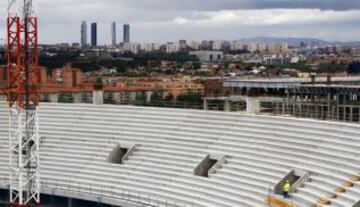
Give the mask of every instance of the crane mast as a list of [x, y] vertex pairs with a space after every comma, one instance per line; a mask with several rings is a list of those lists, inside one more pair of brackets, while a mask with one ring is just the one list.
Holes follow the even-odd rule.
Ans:
[[9, 160], [10, 174], [9, 178], [10, 202], [10, 207], [40, 207], [40, 201], [39, 145], [39, 123], [38, 112], [39, 94], [38, 45], [38, 28], [37, 19], [35, 12], [34, 0], [8, 0], [7, 35], [7, 56], [8, 60], [7, 71], [7, 92], [9, 107]]

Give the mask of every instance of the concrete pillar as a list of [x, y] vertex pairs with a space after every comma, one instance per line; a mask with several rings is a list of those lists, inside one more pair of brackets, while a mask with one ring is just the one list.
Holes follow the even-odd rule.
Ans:
[[[320, 119], [326, 119], [325, 110], [325, 106], [321, 105], [320, 106]], [[319, 117], [318, 115], [317, 119]]]
[[99, 105], [104, 104], [104, 91], [100, 91], [100, 90], [98, 91], [93, 91], [93, 104]]
[[59, 96], [60, 95], [56, 93], [53, 93], [49, 94], [49, 101], [52, 103], [58, 103]]
[[332, 105], [332, 97], [331, 93], [328, 93], [328, 98], [327, 96], [328, 101], [328, 105], [327, 118], [328, 119], [330, 120], [331, 118], [332, 109], [331, 111]]
[[230, 100], [225, 100], [224, 103], [224, 111], [229, 112], [231, 111], [231, 107]]
[[340, 98], [338, 93], [336, 96], [336, 112], [337, 120], [340, 120], [340, 114], [339, 116], [340, 112], [340, 106], [339, 108], [340, 102]]
[[346, 109], [347, 99], [347, 95], [343, 95], [343, 120], [346, 121], [347, 120], [347, 116], [346, 112], [347, 110]]
[[129, 97], [129, 101], [135, 101], [136, 100], [137, 92], [133, 91], [134, 92], [130, 92]]
[[260, 98], [258, 97], [247, 97], [246, 100], [246, 112], [252, 114], [259, 114], [260, 112]]
[[299, 109], [299, 117], [302, 117], [302, 113], [303, 101], [303, 97], [302, 93], [300, 93], [299, 98], [299, 107], [298, 105]]
[[72, 207], [72, 198], [68, 198], [68, 207]]
[[285, 106], [287, 113], [290, 113], [289, 109], [290, 95], [289, 91], [287, 88], [285, 92], [286, 92], [286, 102]]
[[282, 102], [282, 115], [285, 115], [286, 113], [286, 103], [284, 102]]
[[[41, 93], [39, 94], [40, 100], [39, 99], [40, 102], [47, 101], [48, 101], [48, 94]], [[1, 98], [0, 96], [0, 101], [2, 101]]]
[[113, 99], [116, 104], [121, 104], [122, 100], [122, 96], [121, 92], [113, 92], [112, 97], [113, 95]]
[[147, 91], [145, 92], [146, 98], [146, 103], [150, 103], [151, 101], [151, 97], [153, 93], [153, 91]]
[[166, 91], [164, 92], [162, 92], [162, 98], [164, 99], [170, 95], [170, 92]]
[[72, 93], [72, 98], [73, 96], [74, 103], [82, 103], [82, 93]]
[[207, 99], [203, 99], [203, 108], [204, 110], [208, 110], [208, 100]]
[[7, 95], [0, 95], [0, 101], [7, 101]]

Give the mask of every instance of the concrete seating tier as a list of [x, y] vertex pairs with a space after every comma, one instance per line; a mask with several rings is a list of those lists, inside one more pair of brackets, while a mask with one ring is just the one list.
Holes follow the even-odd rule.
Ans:
[[[317, 121], [282, 117], [258, 116], [233, 113], [141, 107], [76, 104], [55, 104], [45, 103], [40, 106], [41, 137], [41, 172], [43, 188], [56, 188], [130, 200], [154, 206], [195, 207], [264, 207], [269, 190], [292, 169], [301, 169], [312, 173], [311, 182], [307, 182], [293, 194], [293, 201], [299, 206], [313, 206], [318, 200], [332, 193], [346, 181], [350, 182], [352, 177], [360, 173], [360, 125]], [[6, 104], [0, 102], [0, 182], [6, 182], [8, 178], [7, 163], [8, 122]], [[226, 156], [226, 162], [207, 178], [193, 175], [193, 170], [204, 157], [209, 154]], [[354, 187], [346, 187], [346, 193], [337, 193], [337, 198], [332, 200], [329, 206], [340, 207], [350, 207], [360, 199], [360, 184], [353, 181]], [[118, 145], [136, 144], [135, 149], [123, 164], [108, 163], [107, 159], [110, 153]]]

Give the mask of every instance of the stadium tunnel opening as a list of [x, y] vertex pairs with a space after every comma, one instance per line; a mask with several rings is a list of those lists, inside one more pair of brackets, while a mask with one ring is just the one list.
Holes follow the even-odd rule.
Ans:
[[208, 154], [195, 168], [193, 174], [196, 176], [200, 176], [209, 178], [211, 174], [215, 173], [216, 169], [220, 167], [220, 165], [224, 163], [225, 161], [225, 156], [215, 155]]
[[108, 158], [108, 162], [116, 164], [124, 164], [124, 161], [127, 160], [132, 151], [134, 150], [136, 145], [124, 144], [117, 144], [110, 153]]
[[305, 183], [303, 182], [307, 182], [311, 180], [310, 178], [312, 174], [310, 172], [298, 169], [294, 169], [289, 172], [275, 185], [275, 189], [274, 190], [276, 194], [283, 194], [283, 187], [286, 181], [289, 181], [291, 185], [291, 190], [292, 192], [296, 191], [296, 189], [300, 187]]

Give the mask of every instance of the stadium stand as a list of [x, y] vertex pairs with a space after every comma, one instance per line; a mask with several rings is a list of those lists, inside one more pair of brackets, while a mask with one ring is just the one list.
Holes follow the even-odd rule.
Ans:
[[[75, 104], [58, 104], [42, 103], [40, 109], [41, 137], [41, 166], [42, 184], [44, 189], [60, 189], [71, 192], [75, 196], [77, 191], [130, 201], [136, 203], [142, 203], [146, 206], [207, 207], [259, 207], [268, 206], [267, 201], [277, 199], [281, 200], [281, 196], [271, 194], [271, 189], [291, 171], [297, 169], [311, 173], [310, 180], [305, 182], [291, 194], [291, 199], [286, 206], [308, 207], [313, 206], [352, 207], [360, 201], [360, 125], [320, 121], [287, 117], [259, 116], [234, 113], [123, 106]], [[6, 103], [0, 103], [0, 182], [8, 182], [7, 157], [8, 122]], [[225, 158], [222, 162], [217, 163], [208, 176], [196, 176], [193, 171], [201, 162], [213, 156]], [[116, 163], [108, 160], [114, 158], [112, 152], [120, 150], [127, 157]], [[131, 152], [127, 153], [130, 148], [119, 148], [119, 146], [131, 146]]]

